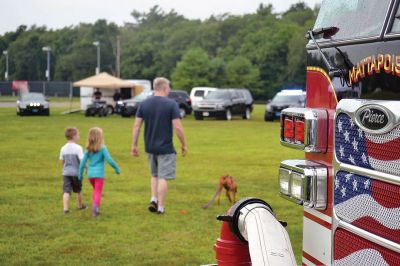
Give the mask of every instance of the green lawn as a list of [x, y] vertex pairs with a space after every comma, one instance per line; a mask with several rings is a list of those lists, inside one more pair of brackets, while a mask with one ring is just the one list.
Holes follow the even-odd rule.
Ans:
[[[16, 117], [14, 108], [0, 108], [0, 143], [0, 265], [53, 265], [57, 264], [79, 265], [198, 265], [216, 262], [213, 246], [219, 235], [221, 223], [215, 219], [216, 215], [224, 213], [230, 206], [223, 195], [220, 207], [214, 204], [207, 211], [200, 208], [214, 195], [218, 176], [228, 173], [234, 176], [238, 184], [238, 198], [253, 196], [261, 198], [270, 203], [279, 218], [289, 222], [288, 229], [298, 262], [301, 256], [302, 222], [302, 208], [278, 196], [277, 174], [280, 161], [285, 159], [302, 158], [301, 152], [282, 147], [279, 143], [279, 126], [278, 122], [268, 123], [263, 121], [264, 106], [258, 105], [255, 109], [252, 120], [247, 121], [237, 118], [232, 121], [209, 120], [195, 121], [191, 115], [183, 120], [189, 148], [188, 157], [178, 157], [178, 178], [171, 182], [167, 203], [167, 215], [159, 216], [148, 212], [147, 205], [149, 198], [149, 174], [141, 137], [141, 158], [133, 158], [130, 154], [132, 119], [124, 119], [118, 116], [103, 118], [88, 118], [81, 114], [61, 115], [62, 109], [52, 109], [51, 117]], [[90, 210], [76, 211], [74, 197], [70, 215], [64, 216], [62, 209], [62, 187], [61, 166], [58, 159], [60, 147], [65, 143], [63, 132], [66, 126], [77, 126], [81, 133], [80, 145], [84, 145], [89, 127], [97, 126], [104, 129], [106, 146], [123, 171], [120, 176], [115, 175], [110, 167], [106, 167], [106, 179], [101, 209], [102, 215], [92, 219]], [[83, 189], [85, 202], [91, 204], [91, 189], [86, 178]], [[188, 210], [188, 215], [181, 214], [181, 210]]]

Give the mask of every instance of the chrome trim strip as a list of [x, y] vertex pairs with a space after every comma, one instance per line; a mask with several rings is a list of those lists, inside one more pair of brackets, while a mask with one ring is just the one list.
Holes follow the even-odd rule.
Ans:
[[388, 8], [386, 12], [384, 23], [382, 28], [380, 37], [383, 38], [388, 29], [389, 24], [393, 11], [394, 2], [397, 0], [393, 0], [391, 1], [390, 2]]
[[343, 163], [339, 163], [339, 168], [337, 172], [336, 170], [335, 175], [338, 171], [342, 170], [352, 173], [365, 176], [371, 177], [374, 179], [382, 181], [396, 185], [400, 185], [400, 176], [397, 176], [377, 171], [359, 167], [357, 166], [350, 165]]
[[[330, 41], [321, 42], [317, 43], [319, 44], [321, 48], [331, 48], [343, 46], [348, 45], [360, 44], [379, 41], [381, 40], [381, 37], [379, 36], [372, 36], [374, 37], [357, 38], [359, 39], [344, 40]], [[311, 44], [307, 44], [306, 47], [307, 50], [316, 50], [317, 48], [315, 45]]]
[[400, 244], [398, 244], [394, 242], [381, 237], [364, 230], [342, 221], [339, 221], [338, 227], [344, 229], [374, 243], [398, 253], [400, 252]]
[[400, 33], [394, 33], [396, 34], [392, 33], [394, 34], [390, 33], [392, 34], [385, 35], [384, 39], [386, 40], [399, 39], [400, 39]]
[[389, 18], [388, 18], [386, 27], [384, 32], [383, 37], [384, 39], [389, 33], [390, 35], [390, 29], [391, 31], [394, 22], [396, 13], [398, 8], [399, 1], [397, 0], [393, 0], [391, 4], [392, 6]]
[[303, 205], [303, 201], [299, 200], [296, 199], [290, 196], [286, 195], [282, 193], [280, 193], [280, 196], [285, 199], [295, 203], [299, 205]]

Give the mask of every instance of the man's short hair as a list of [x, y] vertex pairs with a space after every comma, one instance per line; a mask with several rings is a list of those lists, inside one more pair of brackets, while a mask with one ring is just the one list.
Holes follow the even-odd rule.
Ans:
[[163, 77], [157, 77], [153, 82], [153, 86], [154, 90], [160, 90], [163, 86], [164, 85], [170, 85], [170, 81], [167, 79]]
[[74, 127], [68, 127], [70, 128], [66, 128], [65, 131], [65, 136], [67, 139], [68, 140], [74, 139], [73, 138], [76, 134], [77, 136], [78, 130], [78, 129]]

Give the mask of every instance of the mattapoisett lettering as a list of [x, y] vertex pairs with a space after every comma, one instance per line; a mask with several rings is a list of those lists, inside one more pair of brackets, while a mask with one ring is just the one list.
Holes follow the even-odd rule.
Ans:
[[379, 74], [383, 71], [388, 74], [400, 77], [400, 55], [388, 54], [378, 54], [377, 56], [373, 55], [367, 57], [363, 59], [355, 66], [349, 71], [349, 81], [350, 85], [359, 81], [367, 76], [371, 76], [375, 73]]

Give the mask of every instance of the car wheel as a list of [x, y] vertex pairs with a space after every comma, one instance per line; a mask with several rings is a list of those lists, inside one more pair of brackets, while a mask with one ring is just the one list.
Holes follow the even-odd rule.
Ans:
[[135, 111], [133, 107], [127, 106], [129, 107], [124, 108], [122, 112], [121, 111], [121, 116], [124, 117], [129, 117], [133, 115], [135, 115]]
[[274, 119], [273, 115], [268, 113], [269, 112], [265, 112], [264, 119], [266, 122], [269, 121], [273, 121]]
[[243, 119], [249, 120], [250, 118], [251, 120], [251, 111], [249, 107], [247, 107], [244, 114], [243, 115]]
[[50, 115], [50, 111], [48, 108], [44, 113], [45, 116], [49, 116]]
[[20, 116], [21, 116], [25, 115], [25, 110], [24, 109], [20, 109], [19, 112], [16, 113]]
[[114, 113], [114, 109], [111, 105], [107, 105], [106, 110], [107, 110], [107, 114], [110, 115]]
[[229, 120], [228, 121], [232, 120], [232, 113], [230, 108], [228, 108], [227, 110], [226, 108], [225, 117], [224, 116], [225, 120]]
[[101, 108], [99, 111], [99, 117], [106, 117], [108, 114], [108, 109], [106, 106], [105, 108]]
[[94, 116], [95, 114], [95, 109], [92, 107], [90, 107], [86, 110], [85, 115], [86, 116]]
[[128, 118], [131, 116], [130, 114], [125, 111], [124, 111], [122, 112], [121, 113], [121, 117]]
[[184, 108], [179, 108], [180, 117], [183, 118], [186, 116], [186, 112]]
[[194, 112], [195, 119], [198, 120], [203, 120], [204, 119], [203, 115], [199, 112]]

